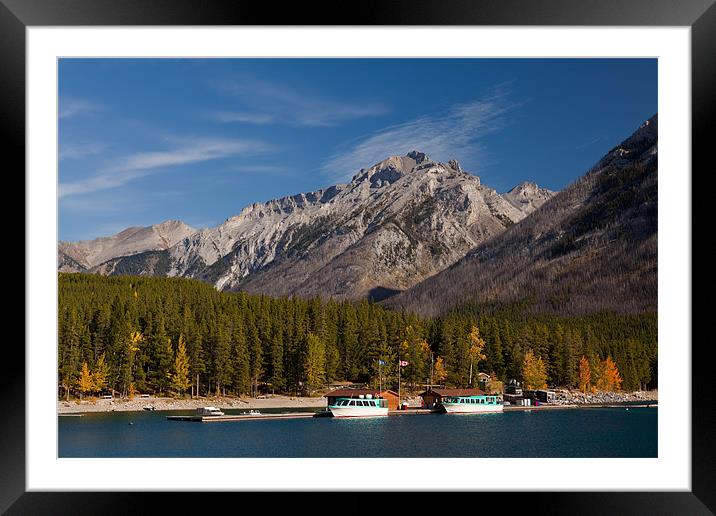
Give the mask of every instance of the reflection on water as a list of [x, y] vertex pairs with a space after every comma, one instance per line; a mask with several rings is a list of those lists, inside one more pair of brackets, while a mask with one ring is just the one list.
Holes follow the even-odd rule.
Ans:
[[[88, 414], [83, 417], [59, 417], [59, 457], [657, 457], [657, 408], [602, 408], [591, 409], [515, 411], [481, 414], [407, 414], [373, 418], [318, 418], [204, 423], [168, 421], [165, 415], [191, 413], [186, 411]], [[289, 410], [269, 409], [262, 413], [285, 412]], [[243, 411], [228, 409], [226, 413], [237, 414]]]

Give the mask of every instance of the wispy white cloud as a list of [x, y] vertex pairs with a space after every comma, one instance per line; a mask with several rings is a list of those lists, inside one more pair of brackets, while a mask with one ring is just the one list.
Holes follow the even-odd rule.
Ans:
[[193, 140], [174, 139], [175, 147], [169, 150], [139, 153], [133, 154], [120, 159], [118, 165], [112, 166], [85, 179], [59, 185], [59, 194], [61, 198], [73, 195], [87, 194], [102, 190], [120, 187], [134, 180], [150, 175], [168, 167], [187, 165], [240, 155], [246, 155], [260, 153], [270, 149], [268, 145], [262, 142], [248, 140], [235, 140], [215, 139]]
[[59, 100], [58, 117], [61, 119], [74, 117], [92, 113], [103, 110], [103, 106], [93, 101], [83, 99], [71, 98], [61, 98]]
[[267, 113], [257, 113], [236, 111], [234, 112], [218, 112], [210, 114], [210, 118], [218, 122], [225, 123], [237, 123], [262, 124], [267, 124], [276, 123], [278, 118], [276, 115]]
[[101, 154], [108, 148], [108, 144], [89, 142], [78, 144], [61, 144], [59, 150], [59, 159], [78, 159]]
[[303, 93], [285, 86], [267, 82], [254, 78], [243, 78], [230, 82], [221, 83], [220, 88], [235, 97], [249, 108], [209, 113], [209, 117], [217, 122], [228, 123], [277, 124], [300, 126], [327, 127], [334, 126], [346, 120], [385, 115], [390, 109], [382, 103], [368, 102], [345, 102], [329, 99], [320, 99], [313, 95]]
[[455, 106], [441, 116], [423, 116], [404, 123], [388, 127], [373, 135], [352, 142], [328, 158], [321, 168], [322, 173], [332, 180], [347, 180], [359, 169], [376, 163], [392, 155], [403, 155], [414, 149], [427, 153], [433, 160], [446, 161], [453, 158], [474, 163], [484, 160], [485, 150], [481, 142], [482, 137], [501, 128], [505, 121], [505, 115], [518, 104], [508, 102], [506, 93], [496, 93], [479, 100]]

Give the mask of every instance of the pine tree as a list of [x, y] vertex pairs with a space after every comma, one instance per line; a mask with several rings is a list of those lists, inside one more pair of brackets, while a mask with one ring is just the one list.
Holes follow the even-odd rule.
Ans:
[[249, 321], [247, 340], [248, 348], [250, 359], [250, 370], [253, 396], [257, 396], [259, 380], [263, 372], [263, 365], [262, 361], [263, 355], [262, 343], [258, 333], [258, 330], [253, 321]]
[[281, 329], [275, 325], [271, 341], [271, 375], [269, 380], [273, 388], [280, 391], [285, 387], [284, 370], [283, 364], [284, 360], [284, 353], [283, 334]]
[[307, 355], [305, 365], [305, 376], [308, 389], [309, 395], [314, 391], [321, 388], [324, 384], [325, 378], [325, 344], [320, 337], [310, 332], [307, 337]]
[[245, 331], [240, 319], [235, 320], [232, 336], [232, 351], [231, 353], [233, 361], [233, 377], [232, 382], [235, 390], [238, 395], [250, 394], [251, 388], [251, 383], [250, 362], [249, 353], [247, 345]]
[[228, 384], [230, 383], [232, 374], [231, 353], [231, 322], [227, 313], [219, 313], [218, 320], [214, 332], [214, 337], [212, 358], [213, 368], [213, 378], [217, 396], [221, 395]]
[[343, 348], [344, 364], [344, 377], [349, 380], [356, 380], [359, 374], [358, 323], [354, 308], [347, 302], [342, 305], [343, 314], [341, 327], [339, 330], [339, 349]]

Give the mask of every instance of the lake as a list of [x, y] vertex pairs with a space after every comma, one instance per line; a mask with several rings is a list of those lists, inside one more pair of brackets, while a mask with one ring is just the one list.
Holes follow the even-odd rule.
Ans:
[[[356, 419], [319, 418], [202, 423], [166, 420], [167, 415], [193, 414], [191, 411], [90, 413], [80, 417], [59, 417], [59, 457], [377, 457], [658, 457], [657, 408], [633, 408], [594, 408], [553, 410], [507, 411], [503, 413], [462, 415], [432, 414], [404, 414], [385, 417]], [[274, 409], [261, 412], [294, 412], [298, 410]], [[226, 410], [228, 414], [241, 412]]]

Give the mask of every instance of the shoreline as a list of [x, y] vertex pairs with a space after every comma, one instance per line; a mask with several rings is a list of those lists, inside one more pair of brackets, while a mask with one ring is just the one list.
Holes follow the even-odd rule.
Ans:
[[156, 411], [179, 410], [194, 410], [199, 407], [210, 406], [216, 406], [223, 409], [262, 409], [285, 408], [289, 409], [304, 408], [322, 408], [326, 406], [326, 398], [320, 397], [302, 397], [276, 396], [261, 398], [206, 397], [189, 399], [157, 397], [126, 399], [114, 399], [72, 400], [68, 402], [64, 400], [57, 400], [57, 414], [99, 413], [114, 412], [140, 412], [144, 411], [143, 407], [149, 405], [154, 406]]
[[[88, 413], [129, 412], [142, 412], [144, 406], [151, 405], [157, 411], [190, 410], [206, 406], [214, 406], [224, 409], [286, 409], [309, 408], [325, 409], [327, 402], [326, 397], [303, 397], [276, 395], [270, 395], [263, 398], [208, 397], [189, 399], [158, 397], [123, 399], [100, 399], [57, 401], [57, 415], [74, 415]], [[588, 395], [582, 398], [576, 397], [569, 400], [562, 399], [554, 403], [524, 406], [518, 405], [505, 406], [505, 411], [528, 410], [622, 407], [658, 407], [658, 396], [654, 390], [653, 395], [646, 396], [642, 393], [633, 393], [609, 399], [592, 400]], [[409, 410], [422, 412], [426, 410], [415, 406], [408, 406]]]

